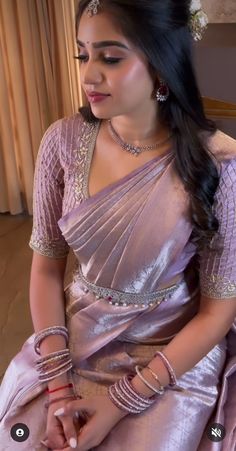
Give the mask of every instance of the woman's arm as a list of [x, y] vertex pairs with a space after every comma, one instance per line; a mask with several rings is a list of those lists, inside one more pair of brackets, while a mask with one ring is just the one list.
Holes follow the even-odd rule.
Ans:
[[[195, 366], [228, 332], [233, 322], [236, 315], [236, 298], [232, 299], [213, 299], [202, 296], [198, 313], [175, 337], [165, 348], [164, 353], [170, 362], [176, 373], [177, 378]], [[149, 364], [153, 371], [158, 375], [163, 386], [169, 384], [169, 378], [168, 373], [158, 355]], [[150, 396], [154, 393], [142, 382], [137, 375], [132, 380], [132, 384], [142, 395]], [[145, 377], [153, 386], [153, 378], [148, 369], [143, 368], [142, 373]]]
[[[65, 326], [64, 278], [67, 258], [56, 259], [47, 257], [34, 252], [31, 271], [30, 288], [30, 302], [31, 314], [34, 327], [36, 333], [48, 327], [58, 325]], [[66, 405], [67, 400], [58, 401], [50, 405], [47, 414], [47, 425], [45, 433], [47, 437], [45, 440], [46, 446], [51, 449], [60, 449], [68, 445], [71, 439], [77, 440], [78, 431], [80, 426], [78, 422], [76, 427], [72, 418], [65, 418], [60, 424], [53, 414], [56, 409]], [[44, 338], [40, 345], [40, 351], [42, 357], [52, 352], [67, 348], [68, 346], [63, 335], [52, 335]], [[67, 372], [47, 382], [49, 391], [65, 385], [71, 382]], [[49, 394], [49, 400], [56, 399], [72, 392], [71, 388], [68, 387]]]
[[[36, 333], [50, 326], [60, 325], [65, 326], [64, 284], [64, 277], [67, 258], [56, 259], [47, 257], [34, 252], [32, 262], [30, 284], [30, 305], [31, 313], [34, 329]], [[40, 350], [42, 357], [52, 352], [66, 348], [67, 346], [64, 336], [60, 335], [52, 335], [43, 339], [40, 345]], [[68, 381], [68, 375], [65, 373], [48, 382], [49, 390], [69, 382]]]
[[[236, 202], [236, 158], [222, 163], [220, 182], [215, 197], [213, 211], [219, 223], [219, 229], [199, 254], [199, 267], [201, 299], [198, 313], [176, 336], [165, 348], [164, 353], [169, 360], [176, 372], [177, 377], [179, 377], [194, 366], [226, 335], [232, 324], [236, 315], [236, 237], [235, 224]], [[157, 356], [150, 363], [150, 367], [157, 373], [164, 386], [168, 383], [168, 374], [160, 360]], [[142, 383], [137, 375], [132, 382], [143, 394], [151, 394], [150, 390]], [[147, 369], [142, 372], [148, 380], [154, 382], [150, 373]]]
[[[174, 369], [178, 377], [196, 365], [227, 333], [231, 325], [236, 314], [236, 298], [217, 302], [209, 298], [202, 297], [199, 312], [176, 336], [165, 348], [164, 352]], [[84, 450], [90, 449], [99, 445], [117, 423], [128, 414], [128, 413], [115, 406], [108, 396], [95, 396], [87, 399], [75, 400], [68, 402], [65, 407], [53, 413], [62, 421], [77, 412], [87, 412], [89, 419], [85, 426], [81, 429], [78, 437], [79, 449]], [[163, 385], [169, 384], [169, 377], [161, 360], [157, 356], [148, 364], [158, 375]], [[148, 389], [137, 375], [130, 382], [138, 392], [149, 397], [153, 395], [153, 391]], [[145, 378], [153, 385], [155, 384], [149, 370], [144, 368], [142, 372]], [[69, 451], [70, 447], [66, 447], [63, 451]]]

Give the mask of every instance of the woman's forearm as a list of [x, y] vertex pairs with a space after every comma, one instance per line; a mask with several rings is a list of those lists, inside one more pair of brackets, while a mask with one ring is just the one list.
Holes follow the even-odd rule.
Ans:
[[[217, 320], [214, 316], [203, 313], [198, 313], [175, 337], [164, 349], [164, 353], [175, 371], [177, 378], [179, 377], [192, 368], [218, 343], [219, 343], [226, 334], [230, 326], [225, 324], [225, 322]], [[163, 386], [169, 385], [169, 376], [167, 371], [160, 358], [157, 356], [148, 364], [151, 368], [158, 376]], [[153, 392], [142, 382], [138, 376], [135, 376], [132, 380], [132, 385], [141, 393], [147, 396], [153, 395]], [[158, 386], [148, 369], [144, 368], [142, 371], [143, 376], [153, 385], [157, 387]]]
[[[30, 307], [32, 320], [35, 332], [37, 332], [48, 327], [58, 325], [65, 326], [65, 308], [64, 301], [63, 272], [54, 271], [42, 270], [32, 267], [30, 286]], [[40, 345], [40, 351], [42, 357], [52, 352], [66, 348], [67, 346], [64, 336], [60, 335], [51, 335], [43, 339]], [[53, 389], [55, 387], [68, 381], [68, 375], [66, 373], [48, 382], [49, 389]]]

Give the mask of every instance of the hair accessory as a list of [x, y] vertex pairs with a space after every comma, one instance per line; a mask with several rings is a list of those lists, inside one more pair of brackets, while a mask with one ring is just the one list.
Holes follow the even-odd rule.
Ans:
[[86, 10], [87, 13], [89, 17], [93, 17], [92, 16], [97, 14], [98, 12], [98, 8], [100, 5], [100, 1], [98, 0], [91, 0], [91, 1], [88, 6]]
[[158, 351], [154, 354], [154, 357], [159, 356], [164, 364], [169, 374], [170, 380], [170, 386], [174, 386], [177, 384], [177, 380], [175, 372], [173, 368], [170, 364], [169, 360], [167, 358], [162, 352]]
[[140, 369], [144, 369], [136, 364], [135, 369], [138, 376], [146, 386], [150, 389], [155, 393], [160, 394], [158, 395], [163, 395], [165, 391], [164, 387], [161, 386], [160, 389], [158, 389], [152, 385], [149, 381], [146, 380], [142, 374], [141, 375]]
[[200, 0], [192, 0], [190, 7], [190, 10], [191, 16], [189, 24], [189, 28], [192, 34], [194, 40], [197, 41], [201, 40], [209, 22], [207, 14], [203, 11], [202, 7], [201, 2]]
[[149, 150], [153, 150], [164, 144], [170, 139], [172, 135], [170, 133], [167, 138], [152, 145], [138, 146], [134, 146], [133, 144], [127, 143], [121, 138], [115, 130], [111, 122], [111, 120], [108, 120], [108, 125], [110, 134], [114, 141], [116, 141], [123, 149], [136, 156], [138, 156], [141, 152], [146, 150], [149, 151]]
[[166, 101], [168, 99], [169, 95], [170, 94], [168, 85], [163, 81], [165, 80], [160, 79], [159, 81], [160, 85], [156, 93], [156, 95], [157, 101], [162, 102]]

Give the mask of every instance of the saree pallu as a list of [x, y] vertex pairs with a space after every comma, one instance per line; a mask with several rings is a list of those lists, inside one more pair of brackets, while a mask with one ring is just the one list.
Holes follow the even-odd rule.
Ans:
[[[83, 398], [105, 393], [108, 386], [124, 375], [133, 371], [136, 364], [147, 365], [157, 350], [162, 350], [174, 337], [198, 312], [200, 295], [199, 282], [194, 259], [196, 249], [191, 240], [192, 227], [189, 209], [189, 198], [175, 172], [172, 155], [168, 154], [162, 158], [154, 159], [118, 182], [87, 199], [71, 212], [60, 219], [59, 225], [66, 240], [75, 253], [78, 263], [73, 280], [65, 291], [66, 324], [69, 332], [69, 346], [73, 363], [71, 378], [75, 389]], [[205, 451], [232, 451], [235, 444], [234, 391], [236, 362], [233, 352], [235, 336], [232, 329], [202, 360], [178, 379], [176, 387], [169, 387], [156, 403], [140, 415], [129, 415], [121, 420], [98, 447], [93, 449], [99, 451]], [[37, 357], [33, 348], [34, 333], [25, 343], [6, 371], [0, 390], [0, 448], [10, 451], [47, 450], [40, 442], [45, 436], [46, 422], [44, 403], [47, 397], [45, 393], [46, 383], [40, 383], [34, 364]], [[211, 442], [206, 436], [207, 425], [214, 421], [224, 424], [226, 431], [226, 439], [217, 443]], [[10, 428], [17, 423], [24, 423], [29, 427], [30, 435], [26, 442], [14, 442], [10, 435]]]

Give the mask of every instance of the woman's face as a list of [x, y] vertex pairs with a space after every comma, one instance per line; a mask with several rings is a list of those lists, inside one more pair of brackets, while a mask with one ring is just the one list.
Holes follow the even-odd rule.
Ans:
[[145, 115], [150, 107], [157, 108], [157, 102], [153, 99], [154, 81], [151, 76], [148, 69], [148, 64], [142, 53], [138, 50], [117, 30], [108, 14], [104, 12], [89, 18], [85, 12], [81, 19], [78, 30], [77, 39], [79, 51], [80, 67], [81, 79], [82, 87], [86, 94], [92, 110], [93, 114], [100, 119], [105, 119], [123, 115], [128, 115], [135, 116], [138, 112]]

